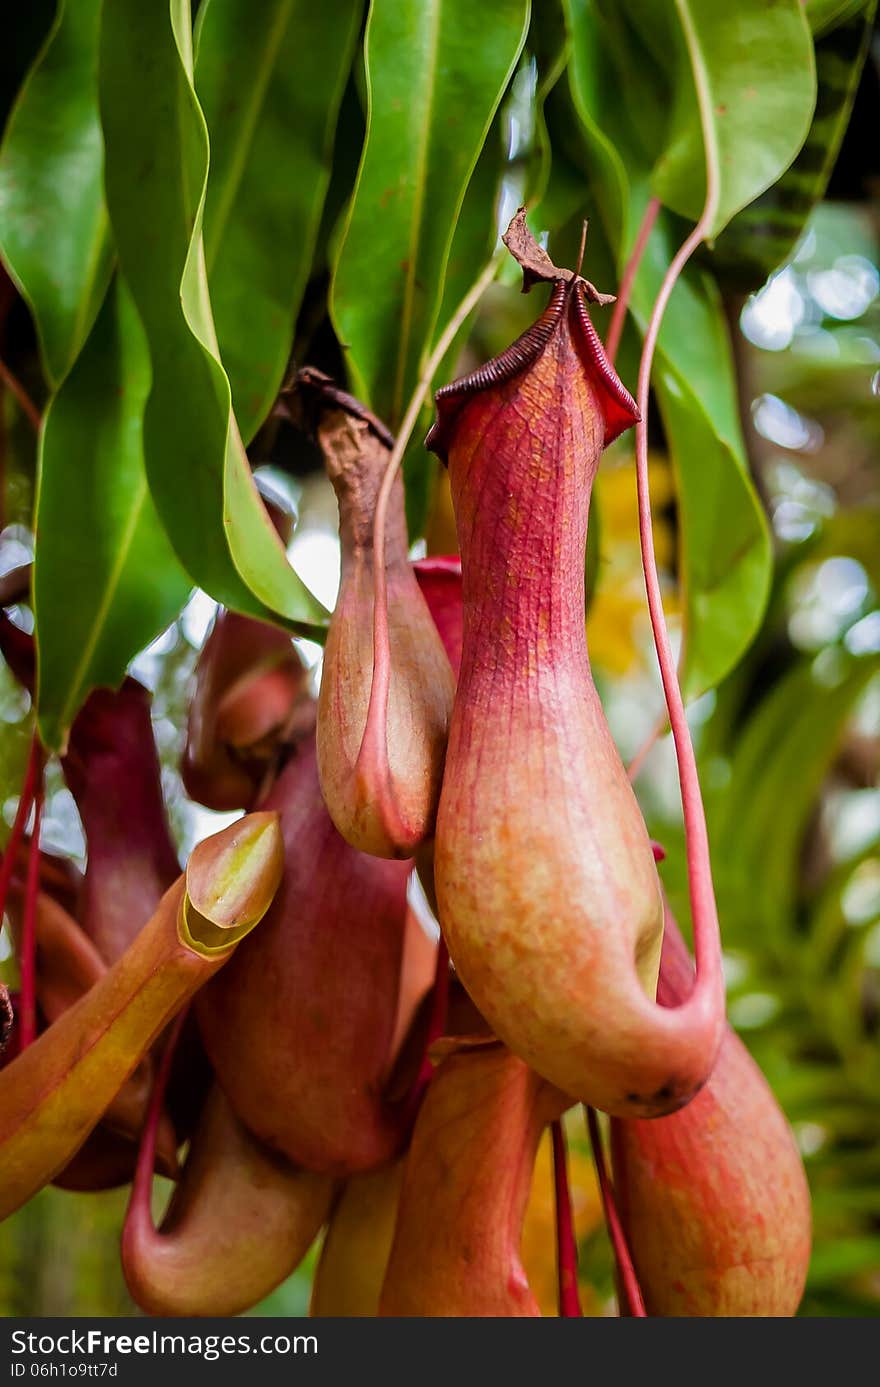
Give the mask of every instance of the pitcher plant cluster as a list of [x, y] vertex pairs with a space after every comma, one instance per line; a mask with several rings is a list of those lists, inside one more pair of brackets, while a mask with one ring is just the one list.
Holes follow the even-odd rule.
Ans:
[[[338, 501], [342, 570], [317, 699], [287, 634], [256, 619], [221, 610], [200, 656], [181, 774], [191, 796], [209, 807], [246, 813], [195, 848], [181, 876], [168, 832], [146, 691], [130, 677], [117, 692], [95, 691], [76, 720], [60, 765], [82, 816], [89, 854], [84, 874], [38, 850], [42, 757], [37, 740], [3, 877], [21, 968], [2, 1067], [2, 1212], [5, 1217], [49, 1181], [80, 1190], [132, 1181], [120, 1252], [128, 1288], [143, 1309], [158, 1315], [232, 1315], [256, 1304], [293, 1270], [325, 1227], [313, 1298], [314, 1314], [539, 1315], [519, 1254], [538, 1141], [549, 1125], [554, 1133], [560, 1314], [579, 1314], [562, 1116], [577, 1103], [586, 1106], [617, 1263], [621, 1314], [793, 1315], [802, 1295], [810, 1249], [810, 1201], [796, 1144], [765, 1080], [725, 1021], [720, 944], [695, 762], [660, 611], [656, 636], [682, 773], [697, 971], [663, 895], [658, 859], [592, 682], [585, 632], [584, 566], [591, 487], [605, 446], [645, 421], [601, 346], [590, 307], [608, 303], [580, 273], [557, 268], [530, 235], [522, 208], [504, 237], [526, 280], [550, 288], [544, 312], [503, 354], [439, 391], [428, 443], [448, 469], [460, 555], [410, 562], [399, 455], [385, 425], [320, 371], [304, 367], [284, 392], [287, 410], [318, 442]], [[33, 686], [32, 642], [3, 614], [0, 643], [18, 678]], [[438, 919], [441, 939], [434, 943], [408, 904], [407, 881], [415, 871]], [[150, 1214], [154, 1170], [177, 1181], [159, 1229]], [[610, 1178], [594, 1110], [610, 1116]]]
[[[255, 1307], [316, 1249], [312, 1315], [535, 1316], [543, 1312], [521, 1248], [540, 1146], [551, 1145], [558, 1314], [582, 1315], [567, 1141], [578, 1123], [589, 1135], [623, 1316], [794, 1316], [803, 1295], [811, 1249], [811, 1203], [798, 1146], [768, 1083], [726, 1020], [723, 960], [707, 824], [684, 700], [716, 686], [737, 665], [761, 625], [773, 567], [768, 525], [749, 475], [721, 294], [735, 270], [756, 286], [787, 256], [826, 183], [849, 116], [875, 7], [810, 0], [666, 0], [654, 6], [598, 0], [370, 0], [202, 0], [194, 27], [189, 0], [63, 0], [13, 102], [0, 154], [0, 348], [10, 300], [34, 325], [46, 406], [3, 363], [3, 390], [38, 434], [34, 560], [0, 576], [0, 653], [35, 707], [34, 736], [0, 870], [0, 904], [14, 945], [15, 987], [0, 986], [0, 1220], [51, 1183], [75, 1192], [129, 1187], [119, 1255], [131, 1297], [149, 1315], [227, 1316]], [[617, 440], [630, 462], [647, 607], [680, 789], [690, 912], [680, 931], [664, 889], [664, 859], [608, 723], [586, 646], [591, 496], [604, 449]], [[189, 690], [180, 777], [191, 801], [235, 817], [179, 861], [169, 822], [148, 691], [129, 671], [133, 658], [175, 619], [195, 586], [219, 603]], [[252, 467], [267, 420], [320, 456], [337, 501], [342, 578], [328, 613], [289, 563], [292, 517], [259, 490]], [[674, 468], [683, 648], [669, 638], [653, 540], [647, 439], [659, 420]], [[46, 763], [55, 756], [84, 830], [84, 869], [41, 843]], [[539, 302], [533, 320], [500, 355], [472, 329], [486, 294], [512, 305], [518, 277]], [[434, 470], [447, 482], [455, 524], [449, 551], [418, 558]], [[319, 683], [300, 655], [301, 635], [324, 645]], [[154, 1219], [156, 1176], [173, 1182], [165, 1214]]]

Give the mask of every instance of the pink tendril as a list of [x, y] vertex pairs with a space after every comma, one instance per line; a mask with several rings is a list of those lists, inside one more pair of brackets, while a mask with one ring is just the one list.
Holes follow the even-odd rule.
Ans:
[[[38, 737], [34, 734], [19, 811], [30, 790], [34, 814], [28, 857], [25, 888], [20, 958], [20, 1000], [19, 1023], [20, 1051], [24, 1051], [36, 1038], [36, 929], [40, 866], [40, 850], [39, 843], [43, 804], [43, 757]], [[14, 856], [10, 851], [13, 845], [11, 840], [5, 857], [14, 865]]]
[[35, 786], [38, 773], [41, 769], [42, 751], [36, 732], [32, 740], [16, 814], [5, 851], [0, 862], [0, 919], [5, 909], [9, 886], [15, 869], [18, 852], [33, 803]]
[[647, 203], [633, 249], [625, 267], [621, 280], [619, 292], [612, 312], [605, 343], [605, 350], [610, 362], [614, 362], [620, 341], [636, 275], [650, 236], [657, 219], [661, 206], [660, 200], [653, 196]]
[[705, 208], [701, 218], [673, 258], [662, 281], [646, 331], [639, 370], [637, 396], [640, 418], [636, 426], [636, 467], [641, 555], [651, 624], [677, 760], [684, 821], [697, 979], [689, 1004], [692, 1008], [724, 1011], [724, 991], [719, 924], [713, 884], [707, 827], [694, 751], [666, 623], [654, 551], [648, 471], [648, 416], [651, 369], [663, 315], [676, 283], [686, 263], [711, 230], [716, 191], [711, 168]]
[[39, 434], [42, 423], [42, 415], [19, 380], [1, 358], [0, 360], [0, 383], [10, 390], [32, 427], [35, 433]]

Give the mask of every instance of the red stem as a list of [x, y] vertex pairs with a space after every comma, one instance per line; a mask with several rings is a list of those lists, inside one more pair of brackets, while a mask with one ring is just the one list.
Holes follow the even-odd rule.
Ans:
[[595, 1166], [605, 1218], [618, 1272], [619, 1283], [632, 1317], [647, 1317], [644, 1301], [617, 1207], [613, 1187], [608, 1176], [596, 1111], [588, 1105], [585, 1109]]
[[[624, 269], [617, 298], [615, 302], [604, 346], [609, 360], [613, 365], [617, 353], [636, 276], [650, 237], [662, 205], [658, 197], [651, 197], [647, 202], [632, 251]], [[664, 709], [628, 767], [628, 776], [632, 782], [637, 777], [648, 754], [664, 731], [667, 723], [667, 714]]]
[[560, 1120], [551, 1123], [555, 1202], [558, 1280], [558, 1300], [560, 1317], [581, 1317], [582, 1313], [577, 1287], [577, 1249], [573, 1221], [568, 1174], [565, 1135]]
[[152, 1227], [151, 1197], [157, 1139], [165, 1094], [178, 1042], [189, 1011], [187, 1004], [173, 1022], [155, 1074], [150, 1099], [139, 1148], [126, 1224], [132, 1215]]
[[6, 526], [6, 490], [7, 468], [7, 449], [8, 441], [6, 429], [3, 396], [3, 382], [0, 380], [0, 533]]
[[627, 767], [627, 776], [633, 783], [640, 773], [649, 754], [659, 739], [666, 731], [668, 720], [668, 715], [665, 706], [663, 710], [658, 716], [653, 726]]
[[649, 238], [657, 219], [661, 205], [659, 198], [653, 197], [647, 203], [633, 249], [624, 270], [605, 341], [605, 351], [609, 360], [613, 365], [620, 341], [634, 281]]
[[42, 749], [35, 731], [33, 736], [15, 817], [5, 851], [0, 862], [0, 920], [4, 912], [10, 883], [15, 867], [19, 848], [34, 799], [34, 789], [38, 774], [42, 769]]
[[41, 414], [23, 386], [2, 359], [0, 357], [0, 380], [12, 393], [37, 434], [39, 434], [42, 422]]
[[707, 827], [694, 751], [666, 623], [654, 551], [648, 471], [648, 422], [650, 379], [655, 349], [665, 308], [685, 264], [711, 230], [712, 198], [707, 195], [707, 209], [671, 262], [659, 289], [645, 336], [638, 378], [637, 402], [641, 416], [636, 426], [636, 465], [641, 555], [652, 630], [676, 753], [684, 821], [697, 979], [688, 1005], [694, 1010], [724, 1015], [724, 991], [719, 924], [713, 884]]
[[33, 795], [34, 816], [29, 849], [24, 900], [20, 963], [20, 974], [21, 984], [19, 1022], [20, 1028], [20, 1051], [25, 1050], [36, 1038], [36, 935], [37, 911], [40, 877], [40, 849], [39, 844], [44, 794], [42, 768], [40, 764]]

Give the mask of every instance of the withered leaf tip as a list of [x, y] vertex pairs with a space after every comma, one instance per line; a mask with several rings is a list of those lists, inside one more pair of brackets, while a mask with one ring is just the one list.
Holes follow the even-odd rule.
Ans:
[[526, 222], [526, 209], [523, 205], [516, 212], [502, 238], [503, 243], [523, 270], [523, 292], [527, 294], [536, 282], [567, 282], [576, 281], [582, 284], [589, 301], [605, 306], [615, 302], [616, 296], [601, 293], [578, 272], [556, 266], [546, 251], [537, 241]]

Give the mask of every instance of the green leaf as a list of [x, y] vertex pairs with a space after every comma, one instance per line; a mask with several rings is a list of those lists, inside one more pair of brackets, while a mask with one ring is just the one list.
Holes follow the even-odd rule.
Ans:
[[[529, 33], [529, 46], [536, 45], [540, 51], [526, 53], [490, 128], [468, 186], [457, 221], [447, 263], [443, 296], [432, 347], [500, 243], [500, 236], [513, 208], [522, 203], [533, 203], [544, 189], [550, 170], [550, 148], [542, 111], [547, 95], [564, 71], [567, 41], [557, 25], [546, 25], [538, 37], [534, 21]], [[423, 441], [434, 405], [427, 403], [404, 462], [407, 514], [411, 540], [419, 537], [424, 527], [438, 460], [425, 451]], [[479, 308], [466, 318], [434, 376], [433, 392], [453, 378], [463, 348], [470, 338]], [[500, 204], [502, 192], [508, 211], [502, 216]]]
[[354, 389], [393, 427], [398, 424], [435, 331], [451, 243], [466, 187], [524, 42], [529, 15], [529, 0], [495, 0], [491, 6], [475, 6], [468, 0], [373, 0], [365, 44], [368, 103], [368, 132], [351, 210], [336, 264], [331, 304], [337, 334], [347, 348]]
[[125, 285], [116, 277], [84, 348], [48, 409], [41, 438], [34, 590], [38, 659], [38, 718], [42, 738], [48, 748], [60, 750], [80, 705], [95, 685], [118, 686], [130, 660], [176, 616], [192, 586], [175, 558], [152, 504], [144, 470], [142, 439], [143, 412], [150, 385], [149, 355], [142, 328]]
[[220, 355], [230, 380], [234, 408], [243, 440], [248, 443], [272, 407], [288, 361], [296, 316], [309, 271], [329, 178], [335, 124], [361, 17], [361, 4], [342, 0], [211, 0], [197, 22], [195, 83], [210, 135], [211, 157], [204, 217], [205, 258]]
[[[558, 15], [545, 11], [534, 15], [529, 34], [529, 46], [486, 139], [462, 203], [448, 259], [438, 328], [441, 332], [497, 247], [511, 211], [519, 204], [535, 205], [544, 193], [550, 173], [551, 149], [543, 111], [548, 96], [563, 74], [568, 55], [567, 37]], [[474, 321], [472, 316], [462, 327], [437, 374], [435, 388], [450, 379]], [[510, 261], [509, 265], [512, 283], [519, 279], [519, 271]], [[508, 211], [501, 213], [501, 194]]]
[[675, 472], [679, 504], [680, 548], [686, 559], [681, 575], [685, 635], [679, 676], [687, 699], [719, 684], [757, 634], [769, 592], [772, 558], [770, 539], [759, 502], [735, 452], [718, 438], [710, 416], [679, 373], [671, 366], [656, 387]]
[[99, 78], [101, 110], [105, 136], [107, 199], [120, 258], [146, 333], [151, 355], [153, 382], [145, 413], [144, 442], [147, 476], [156, 507], [180, 561], [194, 581], [227, 607], [269, 620], [283, 618], [298, 629], [323, 620], [324, 611], [294, 573], [255, 486], [230, 405], [230, 387], [219, 358], [205, 270], [201, 228], [208, 160], [207, 129], [192, 86], [192, 40], [188, 0], [144, 5], [138, 0], [116, 0], [103, 11]]
[[[502, 130], [502, 112], [498, 112], [484, 144], [466, 192], [456, 226], [447, 264], [443, 297], [432, 347], [491, 256], [498, 241], [497, 203], [506, 161]], [[403, 467], [408, 528], [411, 543], [423, 534], [427, 522], [438, 465], [438, 459], [424, 448], [424, 439], [431, 422], [433, 403], [429, 395], [405, 456]], [[457, 360], [473, 326], [473, 314], [466, 320], [436, 373], [431, 394], [452, 378]]]
[[[691, 264], [677, 283], [666, 310], [658, 344], [654, 380], [675, 475], [679, 507], [679, 571], [684, 613], [684, 651], [680, 675], [686, 697], [693, 697], [716, 684], [736, 665], [758, 630], [766, 606], [772, 569], [772, 551], [766, 518], [750, 478], [740, 426], [736, 382], [722, 303], [711, 277]], [[631, 36], [621, 29], [621, 12], [614, 6], [603, 7], [592, 0], [565, 0], [571, 40], [570, 97], [555, 92], [547, 108], [554, 145], [554, 164], [565, 181], [571, 182], [560, 147], [576, 160], [593, 201], [582, 209], [590, 216], [597, 208], [620, 275], [628, 258], [647, 199], [655, 153], [651, 139], [657, 118], [636, 127], [627, 103], [622, 103]], [[667, 213], [657, 221], [633, 287], [630, 311], [644, 333], [659, 286], [681, 238], [681, 231]], [[658, 87], [649, 62], [642, 57], [646, 106], [655, 112]], [[635, 388], [634, 372], [626, 383]]]
[[687, 57], [679, 50], [673, 89], [674, 111], [667, 147], [654, 172], [654, 190], [667, 206], [696, 222], [706, 199], [707, 165], [714, 168], [719, 185], [710, 232], [715, 236], [735, 214], [777, 180], [794, 159], [809, 131], [817, 94], [811, 33], [800, 0], [739, 0], [733, 5], [711, 0], [674, 0]]
[[789, 257], [816, 204], [823, 197], [847, 129], [873, 29], [877, 0], [860, 0], [856, 6], [847, 6], [848, 13], [834, 15], [831, 29], [816, 38], [815, 54], [818, 90], [816, 110], [806, 142], [782, 178], [734, 218], [714, 244], [711, 261], [714, 272], [742, 293], [757, 289]]
[[[509, 210], [524, 201], [532, 202], [546, 183], [550, 164], [550, 150], [542, 115], [545, 98], [565, 69], [565, 34], [556, 23], [545, 24], [538, 39], [535, 14], [529, 34], [530, 51], [524, 54], [503, 103], [497, 110], [469, 182], [457, 220], [447, 262], [442, 299], [432, 340], [432, 347], [500, 243], [500, 204], [502, 189]], [[403, 463], [408, 526], [411, 542], [423, 533], [427, 519], [438, 465], [436, 458], [425, 450], [424, 441], [434, 406], [429, 400], [422, 413]], [[432, 393], [453, 378], [461, 352], [473, 330], [477, 309], [465, 320], [433, 378]], [[512, 145], [514, 127], [521, 143]], [[528, 135], [529, 122], [535, 122], [535, 129]]]
[[610, 244], [621, 266], [637, 233], [639, 219], [648, 193], [648, 180], [664, 129], [662, 120], [656, 119], [658, 74], [648, 61], [639, 62], [639, 105], [647, 104], [654, 117], [649, 128], [647, 145], [641, 128], [634, 125], [632, 103], [619, 100], [633, 70], [627, 43], [639, 40], [628, 32], [618, 32], [627, 19], [618, 5], [600, 0], [562, 0], [571, 44], [568, 93], [561, 86], [552, 93], [547, 107], [554, 153], [562, 151], [577, 164], [589, 162], [589, 195], [594, 207], [598, 206]]
[[46, 376], [53, 388], [64, 378], [87, 337], [105, 293], [113, 264], [102, 181], [103, 149], [97, 102], [97, 59], [101, 0], [61, 0], [53, 27], [20, 92], [8, 124], [0, 156], [0, 254], [31, 309], [37, 325]]

